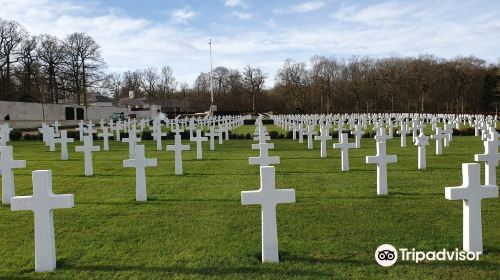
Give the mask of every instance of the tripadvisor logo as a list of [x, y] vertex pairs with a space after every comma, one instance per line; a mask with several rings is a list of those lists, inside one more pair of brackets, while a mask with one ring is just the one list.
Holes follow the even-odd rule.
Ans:
[[375, 258], [378, 264], [382, 266], [387, 267], [391, 266], [396, 263], [396, 262], [398, 258], [398, 253], [396, 249], [396, 248], [389, 244], [383, 244], [378, 247], [375, 253]]
[[[411, 261], [417, 263], [424, 261], [470, 261], [474, 260], [478, 262], [481, 252], [474, 252], [460, 251], [457, 249], [450, 251], [446, 249], [442, 249], [441, 251], [416, 251], [415, 249], [399, 248], [400, 261]], [[398, 259], [398, 250], [393, 246], [389, 244], [384, 244], [379, 246], [375, 252], [375, 258], [378, 264], [385, 267], [389, 267], [395, 264]]]

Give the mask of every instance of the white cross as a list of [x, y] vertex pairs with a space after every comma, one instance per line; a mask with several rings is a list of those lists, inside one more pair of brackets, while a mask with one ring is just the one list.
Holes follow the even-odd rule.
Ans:
[[445, 122], [443, 132], [445, 137], [444, 138], [444, 147], [448, 147], [450, 142], [451, 142], [452, 138], [453, 130], [453, 124], [449, 123], [450, 124], [446, 123]]
[[362, 128], [361, 125], [357, 124], [353, 127], [355, 127], [354, 131], [351, 131], [351, 134], [354, 135], [355, 135], [355, 148], [360, 148], [361, 146], [361, 138], [364, 133], [364, 131], [360, 128]]
[[441, 128], [437, 127], [436, 128], [436, 134], [431, 136], [432, 139], [435, 139], [436, 146], [436, 150], [435, 151], [436, 155], [442, 155], [442, 144], [441, 140], [445, 137], [443, 133]]
[[378, 128], [376, 136], [373, 138], [378, 142], [386, 142], [388, 140], [392, 139], [392, 136], [388, 135], [385, 134], [385, 128], [383, 127], [379, 127], [381, 128]]
[[9, 127], [9, 125], [8, 123], [4, 123], [6, 124], [1, 125], [1, 132], [2, 136], [1, 137], [3, 142], [3, 146], [5, 146], [6, 142], [9, 142], [10, 140], [10, 133], [13, 129]]
[[141, 137], [137, 137], [135, 129], [131, 129], [128, 134], [128, 138], [124, 138], [123, 137], [122, 142], [125, 142], [129, 144], [129, 158], [132, 159], [134, 158], [135, 153], [135, 149], [136, 143], [141, 141]]
[[155, 126], [154, 126], [152, 135], [153, 137], [157, 142], [157, 151], [161, 151], [162, 149], [162, 137], [167, 135], [167, 133], [163, 132], [162, 133], [161, 125], [159, 124]]
[[43, 138], [42, 138], [44, 143], [45, 143], [46, 146], [50, 145], [49, 144], [47, 139], [48, 139], [47, 135], [48, 136], [47, 132], [49, 128], [48, 124], [42, 123], [42, 127], [37, 130], [41, 133], [42, 133]]
[[174, 136], [175, 141], [173, 145], [167, 145], [166, 147], [167, 151], [174, 151], [175, 155], [175, 174], [177, 175], [181, 175], [183, 174], [182, 161], [182, 151], [189, 150], [190, 150], [190, 145], [182, 145], [181, 136], [180, 134]]
[[135, 149], [136, 153], [134, 159], [123, 160], [123, 167], [132, 167], [136, 169], [136, 201], [147, 201], [147, 196], [146, 179], [145, 168], [151, 166], [157, 166], [157, 158], [149, 159], [145, 158], [145, 145], [136, 145]]
[[54, 143], [55, 136], [54, 127], [48, 127], [48, 129], [46, 131], [47, 135], [47, 139], [50, 151], [53, 152], [55, 151], [55, 141]]
[[56, 120], [53, 124], [52, 126], [55, 128], [55, 134], [58, 135], [59, 135], [59, 127], [62, 125]]
[[274, 148], [274, 144], [270, 143], [260, 143], [258, 144], [252, 144], [252, 149], [259, 149], [260, 153], [259, 157], [249, 157], [249, 164], [252, 165], [268, 166], [272, 164], [279, 164], [281, 159], [277, 156], [275, 156], [269, 157], [269, 149], [273, 149]]
[[408, 123], [404, 122], [401, 126], [401, 129], [396, 133], [400, 134], [401, 147], [406, 147], [406, 135], [410, 133], [410, 130], [408, 128]]
[[67, 143], [71, 143], [75, 141], [74, 140], [73, 138], [68, 138], [67, 135], [67, 131], [65, 130], [61, 130], [60, 133], [60, 138], [58, 138], [54, 139], [54, 142], [57, 143], [61, 144], [61, 160], [68, 160], [68, 154]]
[[461, 186], [457, 187], [445, 187], [445, 197], [449, 200], [463, 200], [463, 250], [470, 252], [478, 252], [482, 253], [483, 249], [482, 238], [481, 205], [481, 200], [485, 198], [493, 198], [498, 197], [498, 187], [495, 185], [480, 185], [480, 165], [477, 163], [464, 163], [462, 166], [463, 182]]
[[196, 142], [197, 152], [197, 159], [200, 160], [202, 159], [202, 142], [206, 141], [209, 139], [206, 137], [202, 136], [202, 134], [201, 129], [197, 129], [196, 132], [196, 136], [191, 138], [191, 142], [192, 141]]
[[474, 157], [475, 161], [485, 161], [485, 185], [496, 185], [496, 168], [498, 165], [500, 159], [500, 155], [498, 152], [498, 141], [483, 141], [485, 152], [482, 154], [475, 154]]
[[193, 132], [194, 132], [196, 128], [194, 119], [190, 119], [188, 128], [189, 132], [190, 141], [193, 137]]
[[93, 136], [94, 133], [98, 133], [96, 132], [98, 131], [92, 128], [96, 125], [92, 124], [92, 121], [89, 121], [87, 125], [87, 128], [84, 129], [84, 132], [88, 134], [89, 136]]
[[29, 210], [34, 212], [34, 225], [35, 247], [35, 272], [50, 272], [55, 270], [56, 266], [56, 257], [53, 212], [54, 209], [65, 208], [70, 208], [74, 207], [74, 198], [72, 194], [55, 195], [52, 191], [52, 175], [50, 170], [38, 170], [32, 172], [33, 192], [33, 196], [18, 196], [11, 198], [11, 211]]
[[229, 128], [227, 124], [223, 124], [222, 128], [222, 132], [223, 131], [225, 136], [225, 140], [229, 140]]
[[121, 141], [121, 130], [122, 124], [121, 126], [121, 121], [117, 121], [117, 122], [114, 129], [115, 129], [115, 140], [119, 142]]
[[315, 125], [312, 124], [307, 126], [307, 131], [303, 133], [307, 135], [308, 142], [307, 145], [309, 150], [312, 150], [313, 148], [313, 136], [317, 134], [317, 132], [315, 130]]
[[214, 132], [214, 127], [212, 126], [210, 126], [209, 131], [209, 133], [204, 134], [209, 137], [210, 141], [210, 149], [211, 151], [215, 150], [215, 148], [214, 137], [218, 135]]
[[85, 174], [85, 176], [93, 176], [93, 169], [92, 152], [96, 151], [100, 151], [100, 146], [93, 146], [91, 138], [93, 136], [84, 136], [84, 146], [76, 146], [75, 149], [76, 152], [83, 152], [84, 154]]
[[98, 137], [103, 137], [103, 150], [105, 151], [109, 151], [109, 137], [113, 135], [109, 133], [108, 128], [108, 127], [103, 126], [102, 129], [102, 133], [97, 133]]
[[348, 140], [348, 134], [346, 133], [342, 133], [340, 138], [340, 142], [339, 143], [335, 143], [333, 144], [333, 148], [337, 148], [341, 149], [341, 170], [344, 171], [348, 171], [349, 169], [349, 157], [348, 150], [351, 148], [355, 148], [355, 143], [349, 143]]
[[298, 123], [296, 129], [296, 130], [298, 134], [299, 143], [303, 144], [304, 132], [304, 128], [302, 123]]
[[270, 136], [268, 136], [266, 127], [260, 124], [256, 128], [255, 134], [253, 134], [258, 136], [256, 137], [255, 137], [252, 139], [260, 142], [258, 143], [266, 143], [267, 140], [270, 140]]
[[15, 196], [15, 191], [14, 176], [13, 169], [18, 168], [26, 168], [26, 160], [13, 160], [13, 146], [0, 146], [0, 167], [2, 179], [2, 204], [9, 204], [11, 198]]
[[415, 145], [418, 146], [418, 169], [426, 169], [426, 145], [429, 145], [429, 137], [424, 135], [426, 134], [421, 132], [419, 136], [415, 138], [416, 140]]
[[78, 131], [79, 131], [79, 141], [83, 141], [84, 137], [84, 130], [85, 130], [84, 126], [84, 122], [82, 121], [81, 120], [78, 124], [78, 128], [75, 129]]
[[184, 132], [184, 129], [181, 129], [179, 126], [179, 124], [176, 124], [176, 128], [171, 129], [171, 131], [177, 135], [178, 135], [182, 132]]
[[339, 140], [340, 138], [340, 137], [344, 130], [343, 125], [344, 125], [344, 121], [341, 119], [340, 121], [339, 119], [338, 127], [333, 130], [337, 131]]
[[378, 142], [377, 140], [376, 145], [377, 152], [376, 156], [366, 156], [366, 163], [369, 164], [373, 163], [377, 164], [377, 195], [388, 195], [387, 188], [387, 163], [393, 163], [397, 162], [397, 155], [386, 155], [386, 142]]
[[106, 123], [104, 123], [106, 122], [102, 119], [101, 118], [99, 122], [101, 130], [103, 130], [103, 128], [104, 128]]
[[332, 139], [332, 136], [329, 135], [329, 132], [327, 127], [326, 126], [322, 126], [320, 130], [321, 130], [321, 132], [320, 136], [315, 136], [315, 140], [321, 141], [320, 144], [320, 156], [321, 158], [325, 158], [327, 155], [327, 141]]
[[219, 125], [217, 130], [216, 131], [218, 134], [218, 140], [220, 145], [223, 144], [224, 137], [223, 136], [224, 130], [221, 125]]
[[291, 189], [275, 189], [275, 167], [271, 166], [262, 166], [260, 169], [260, 188], [255, 191], [241, 191], [241, 197], [242, 205], [248, 205], [261, 204], [262, 234], [262, 262], [279, 262], [277, 229], [276, 214], [276, 206], [280, 203], [291, 203], [295, 202], [295, 190]]

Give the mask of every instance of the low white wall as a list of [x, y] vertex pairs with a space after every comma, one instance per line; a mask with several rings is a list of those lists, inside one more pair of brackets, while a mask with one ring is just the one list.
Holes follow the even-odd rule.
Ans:
[[75, 120], [66, 120], [65, 107], [78, 108], [82, 108], [84, 111], [84, 119], [87, 120], [98, 121], [102, 119], [108, 120], [113, 112], [123, 112], [126, 116], [129, 110], [125, 107], [110, 107], [88, 106], [86, 111], [85, 106], [70, 104], [47, 104], [24, 102], [0, 101], [0, 123], [5, 123], [4, 118], [8, 113], [10, 117], [10, 121], [8, 122], [12, 128], [31, 128], [40, 127], [42, 122], [46, 122], [49, 123], [57, 120], [64, 125], [74, 125], [78, 122], [75, 108]]

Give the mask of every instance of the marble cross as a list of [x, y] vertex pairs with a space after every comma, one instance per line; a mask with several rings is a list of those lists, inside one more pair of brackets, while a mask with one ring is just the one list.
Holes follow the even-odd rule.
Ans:
[[315, 130], [315, 125], [313, 124], [311, 124], [307, 126], [307, 131], [303, 134], [307, 135], [308, 142], [307, 143], [307, 148], [310, 150], [314, 149], [313, 148], [313, 136], [317, 134], [317, 133]]
[[224, 130], [221, 125], [219, 125], [216, 131], [218, 134], [218, 142], [219, 140], [218, 144], [223, 144], [224, 137], [223, 136]]
[[67, 135], [67, 131], [65, 130], [61, 130], [60, 133], [60, 138], [58, 138], [54, 139], [54, 142], [57, 143], [61, 144], [61, 160], [68, 160], [68, 152], [67, 143], [71, 143], [75, 141], [74, 140], [73, 138], [68, 138]]
[[196, 132], [196, 136], [193, 137], [192, 136], [191, 141], [196, 142], [197, 158], [199, 160], [203, 159], [202, 158], [202, 142], [206, 141], [209, 139], [206, 137], [202, 136], [202, 134], [201, 129], [197, 129]]
[[304, 128], [302, 123], [298, 123], [296, 129], [296, 130], [298, 134], [298, 139], [300, 144], [304, 143], [303, 142], [304, 136]]
[[16, 211], [29, 210], [34, 212], [35, 259], [35, 272], [53, 272], [56, 268], [56, 252], [53, 216], [53, 209], [70, 208], [74, 207], [74, 198], [72, 194], [55, 195], [52, 191], [52, 174], [50, 170], [38, 170], [32, 172], [33, 196], [18, 196], [11, 198], [11, 211]]
[[167, 151], [174, 151], [175, 155], [175, 174], [177, 175], [181, 175], [183, 174], [182, 157], [182, 151], [189, 150], [190, 150], [190, 145], [182, 145], [181, 136], [180, 134], [174, 136], [174, 145], [167, 145], [166, 147]]
[[437, 127], [436, 128], [435, 133], [436, 133], [435, 135], [431, 135], [431, 138], [435, 140], [436, 146], [435, 154], [438, 155], [442, 155], [442, 142], [441, 140], [445, 138], [445, 137], [441, 128]]
[[351, 148], [355, 148], [355, 143], [349, 143], [348, 140], [348, 134], [346, 133], [342, 133], [340, 138], [340, 142], [338, 143], [334, 143], [332, 148], [336, 148], [341, 149], [341, 170], [344, 171], [348, 171], [349, 169], [349, 157], [348, 150]]
[[457, 187], [445, 187], [445, 197], [449, 200], [463, 200], [463, 251], [483, 253], [482, 232], [481, 205], [481, 200], [487, 198], [494, 198], [498, 197], [498, 187], [495, 185], [480, 185], [480, 165], [477, 163], [464, 163], [462, 166], [463, 182], [461, 186]]
[[252, 149], [259, 149], [260, 153], [259, 157], [249, 157], [249, 164], [252, 165], [268, 166], [272, 164], [279, 164], [281, 159], [277, 156], [275, 156], [269, 157], [269, 149], [273, 149], [274, 148], [274, 144], [270, 143], [260, 143], [258, 144], [252, 144]]
[[136, 201], [142, 202], [147, 201], [147, 194], [146, 179], [145, 168], [151, 166], [157, 166], [157, 158], [149, 159], [145, 158], [145, 145], [136, 145], [135, 150], [135, 158], [131, 159], [123, 160], [123, 167], [131, 167], [136, 169]]
[[112, 133], [109, 133], [108, 128], [109, 127], [103, 126], [102, 129], [102, 133], [97, 133], [98, 137], [103, 137], [103, 150], [105, 151], [109, 151], [109, 137], [112, 136]]
[[415, 145], [418, 146], [418, 168], [419, 170], [426, 169], [426, 146], [429, 145], [429, 137], [424, 135], [421, 131], [420, 135], [415, 138], [416, 140]]
[[54, 140], [56, 135], [55, 134], [54, 127], [48, 127], [47, 132], [47, 139], [50, 151], [53, 152], [57, 149], [55, 149], [55, 144]]
[[55, 128], [55, 135], [58, 136], [59, 134], [59, 127], [62, 125], [56, 120], [53, 124], [52, 126]]
[[500, 159], [500, 155], [498, 152], [498, 142], [494, 140], [495, 141], [483, 141], [485, 150], [484, 154], [478, 154], [474, 155], [476, 161], [485, 161], [485, 185], [497, 185], [496, 180], [496, 168], [498, 165]]
[[217, 135], [214, 130], [214, 127], [212, 126], [210, 126], [209, 131], [209, 133], [204, 134], [209, 137], [210, 141], [210, 149], [211, 151], [215, 150], [215, 144], [214, 137], [218, 136]]
[[158, 124], [158, 125], [153, 128], [153, 130], [152, 135], [154, 139], [155, 139], [157, 143], [157, 148], [156, 146], [157, 151], [161, 151], [162, 149], [162, 137], [167, 135], [167, 133], [163, 132], [162, 131], [161, 125]]
[[136, 131], [135, 129], [131, 129], [128, 134], [128, 138], [124, 138], [123, 137], [122, 142], [125, 142], [129, 144], [129, 158], [132, 159], [134, 158], [135, 152], [135, 147], [137, 143], [141, 141], [141, 138], [136, 136]]
[[41, 134], [42, 132], [42, 138], [45, 145], [48, 146], [47, 135], [47, 131], [49, 127], [47, 124], [43, 123], [42, 122], [42, 127], [37, 129]]
[[397, 162], [397, 155], [386, 155], [386, 142], [381, 142], [377, 141], [376, 144], [377, 153], [376, 156], [366, 156], [366, 164], [370, 164], [374, 163], [377, 164], [377, 195], [388, 195], [387, 186], [387, 164]]
[[119, 142], [121, 141], [121, 121], [118, 121], [115, 126], [114, 128], [115, 130], [115, 140]]
[[362, 131], [362, 126], [359, 124], [357, 124], [353, 127], [355, 127], [354, 131], [351, 131], [351, 134], [355, 136], [355, 148], [361, 148], [361, 140], [362, 136], [364, 133], [363, 129]]
[[262, 166], [260, 169], [260, 188], [255, 191], [241, 191], [241, 197], [242, 205], [250, 205], [261, 204], [262, 241], [262, 262], [279, 262], [277, 225], [276, 218], [276, 206], [280, 203], [291, 203], [295, 202], [295, 190], [291, 189], [275, 189], [275, 167], [271, 166]]
[[327, 157], [327, 141], [332, 139], [332, 136], [329, 135], [329, 132], [327, 127], [325, 126], [321, 126], [320, 131], [321, 129], [321, 133], [320, 136], [314, 136], [315, 140], [320, 141], [320, 157], [323, 158]]
[[411, 131], [408, 127], [408, 123], [404, 122], [403, 124], [402, 122], [401, 129], [396, 133], [400, 134], [401, 147], [406, 147], [406, 137]]
[[100, 151], [100, 146], [93, 146], [91, 138], [93, 136], [84, 136], [84, 146], [76, 146], [75, 149], [76, 152], [83, 152], [84, 154], [85, 174], [85, 176], [93, 176], [93, 167], [92, 152], [96, 151]]
[[81, 120], [78, 124], [78, 128], [75, 129], [78, 131], [79, 131], [79, 141], [83, 141], [84, 137], [84, 130], [85, 130], [84, 126], [84, 122], [82, 121]]
[[0, 167], [2, 179], [2, 204], [9, 204], [11, 198], [15, 196], [15, 192], [14, 175], [13, 169], [18, 168], [26, 168], [26, 160], [13, 160], [13, 146], [0, 146]]

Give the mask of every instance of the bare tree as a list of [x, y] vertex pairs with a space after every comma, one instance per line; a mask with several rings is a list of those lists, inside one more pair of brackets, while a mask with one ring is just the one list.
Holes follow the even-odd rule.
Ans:
[[103, 60], [101, 56], [100, 47], [93, 38], [83, 33], [74, 33], [67, 36], [64, 41], [64, 45], [67, 59], [66, 63], [68, 71], [69, 77], [72, 83], [72, 88], [76, 94], [77, 105], [83, 102], [84, 106], [88, 104], [88, 89], [96, 84], [97, 82], [102, 81], [102, 75], [101, 71], [104, 66]]
[[122, 83], [123, 85], [122, 75], [118, 73], [112, 73], [108, 75], [107, 76], [103, 85], [112, 95], [115, 102], [118, 102], [121, 94], [122, 94]]
[[41, 35], [38, 40], [39, 40], [37, 51], [38, 57], [42, 70], [41, 74], [45, 81], [46, 94], [51, 102], [58, 103], [60, 99], [64, 97], [60, 95], [60, 90], [61, 84], [58, 80], [62, 77], [63, 65], [65, 58], [64, 47], [61, 41], [56, 37], [49, 35]]
[[160, 81], [160, 77], [156, 68], [152, 67], [145, 69], [142, 75], [141, 84], [142, 88], [146, 94], [146, 95], [148, 97], [150, 104], [153, 100], [155, 94], [158, 89]]
[[161, 72], [161, 83], [162, 103], [162, 107], [166, 107], [166, 101], [169, 96], [169, 95], [173, 94], [174, 91], [177, 86], [177, 83], [173, 75], [173, 73], [172, 69], [168, 66], [163, 66]]
[[12, 84], [12, 66], [18, 54], [17, 49], [27, 35], [27, 31], [16, 21], [11, 21], [0, 18], [0, 96], [4, 98], [13, 99], [12, 92], [13, 91]]
[[265, 82], [266, 76], [260, 68], [254, 68], [248, 65], [244, 68], [243, 75], [243, 85], [251, 97], [252, 111], [256, 112], [256, 97], [261, 94]]

